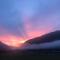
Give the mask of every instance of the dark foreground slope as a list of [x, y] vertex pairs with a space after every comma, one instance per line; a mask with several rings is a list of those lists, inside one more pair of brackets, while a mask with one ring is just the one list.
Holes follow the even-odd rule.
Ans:
[[[56, 58], [57, 55], [59, 58], [60, 54], [60, 49], [45, 49], [47, 50], [43, 49], [45, 50], [25, 50], [27, 51], [23, 50], [25, 51], [17, 50], [18, 52], [17, 53], [12, 55], [8, 54], [5, 53], [0, 55], [0, 60], [2, 55], [2, 60], [24, 60], [22, 59], [26, 60], [25, 59], [31, 60], [36, 59], [37, 60], [44, 59], [45, 60], [45, 58], [50, 58], [48, 59], [55, 58]], [[57, 57], [57, 59], [58, 59], [58, 58]]]
[[10, 49], [10, 47], [5, 44], [1, 42], [0, 43], [0, 55], [3, 54], [9, 53]]
[[8, 46], [5, 44], [1, 42], [0, 43], [0, 51], [3, 50], [9, 50], [9, 46]]

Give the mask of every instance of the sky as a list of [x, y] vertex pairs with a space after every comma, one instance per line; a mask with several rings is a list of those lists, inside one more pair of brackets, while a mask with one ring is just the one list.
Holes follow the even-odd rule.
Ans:
[[60, 0], [0, 0], [0, 41], [1, 41], [6, 44], [12, 46], [14, 46], [19, 45], [19, 44], [24, 42], [29, 39], [37, 37], [49, 32], [56, 30], [60, 30]]

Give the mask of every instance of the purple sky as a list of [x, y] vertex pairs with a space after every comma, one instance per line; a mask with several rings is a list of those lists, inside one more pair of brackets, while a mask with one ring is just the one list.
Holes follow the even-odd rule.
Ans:
[[[60, 29], [60, 0], [0, 0], [0, 36], [1, 36], [3, 37], [5, 35], [9, 35], [10, 37], [10, 35], [18, 37], [27, 38], [32, 38], [40, 35], [40, 33], [43, 34], [51, 31], [58, 30]], [[2, 38], [1, 37], [0, 38], [1, 40]]]

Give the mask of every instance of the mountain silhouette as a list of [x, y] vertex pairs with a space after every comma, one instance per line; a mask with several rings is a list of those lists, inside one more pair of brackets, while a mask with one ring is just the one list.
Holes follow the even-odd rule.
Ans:
[[51, 32], [47, 34], [45, 34], [39, 37], [31, 39], [25, 42], [25, 44], [38, 44], [48, 42], [52, 42], [58, 40], [60, 40], [60, 30], [56, 30], [58, 31]]
[[0, 51], [3, 50], [1, 51], [5, 50], [3, 51], [8, 50], [11, 48], [9, 46], [1, 42], [0, 43]]

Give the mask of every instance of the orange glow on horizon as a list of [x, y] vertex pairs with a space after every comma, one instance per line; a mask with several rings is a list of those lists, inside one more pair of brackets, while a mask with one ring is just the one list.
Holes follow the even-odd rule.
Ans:
[[50, 31], [48, 28], [47, 30], [41, 31], [27, 31], [27, 35], [28, 35], [26, 39], [22, 38], [23, 37], [18, 37], [11, 34], [4, 35], [0, 35], [0, 41], [7, 45], [12, 47], [17, 48], [22, 47], [20, 46], [28, 40], [42, 35]]
[[21, 39], [23, 38], [12, 36], [0, 36], [0, 41], [5, 44], [9, 46], [17, 48], [21, 46], [26, 40]]

